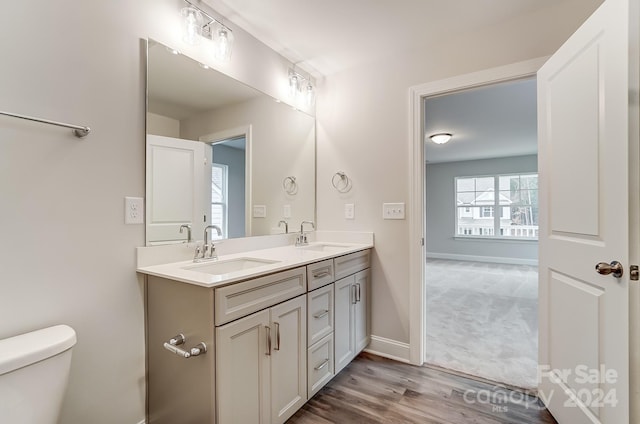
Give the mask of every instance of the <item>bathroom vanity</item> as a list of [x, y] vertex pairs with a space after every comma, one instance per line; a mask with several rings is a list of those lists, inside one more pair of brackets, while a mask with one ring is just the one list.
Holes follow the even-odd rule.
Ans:
[[218, 260], [199, 264], [184, 261], [137, 267], [146, 279], [146, 306], [148, 386], [148, 423], [226, 423], [283, 423], [369, 344], [370, 283], [370, 252], [374, 242], [371, 234], [371, 240], [357, 243], [313, 242], [303, 248], [290, 245], [221, 255]]

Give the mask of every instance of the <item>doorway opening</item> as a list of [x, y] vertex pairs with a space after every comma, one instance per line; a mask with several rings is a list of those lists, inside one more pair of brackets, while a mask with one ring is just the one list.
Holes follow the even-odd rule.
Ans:
[[[537, 251], [538, 221], [536, 79], [524, 78], [424, 97], [422, 106], [424, 143], [425, 255], [424, 289], [425, 293], [425, 363], [525, 389], [533, 389], [537, 386], [538, 320], [538, 298]], [[443, 133], [452, 134], [449, 142], [441, 144], [433, 142], [429, 136]]]

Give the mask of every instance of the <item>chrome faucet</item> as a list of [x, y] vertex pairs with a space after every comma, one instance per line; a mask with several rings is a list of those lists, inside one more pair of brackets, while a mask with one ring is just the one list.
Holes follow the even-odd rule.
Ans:
[[182, 234], [184, 229], [188, 230], [187, 231], [187, 238], [186, 242], [189, 243], [192, 241], [192, 237], [191, 226], [190, 224], [184, 224], [180, 226], [179, 230], [180, 234]]
[[307, 235], [304, 231], [304, 224], [310, 224], [315, 231], [315, 224], [311, 221], [302, 221], [301, 224], [300, 229], [300, 233], [296, 236], [295, 246], [303, 246], [308, 245]]
[[284, 220], [280, 220], [278, 223], [278, 227], [282, 226], [279, 224], [284, 224], [285, 230], [285, 234], [288, 234], [288, 223]]
[[217, 260], [218, 258], [215, 245], [213, 242], [209, 243], [208, 230], [215, 229], [218, 235], [218, 236], [222, 236], [222, 231], [219, 226], [214, 225], [210, 225], [204, 228], [204, 243], [202, 247], [198, 246], [197, 245], [194, 257], [194, 262], [200, 262], [212, 260]]

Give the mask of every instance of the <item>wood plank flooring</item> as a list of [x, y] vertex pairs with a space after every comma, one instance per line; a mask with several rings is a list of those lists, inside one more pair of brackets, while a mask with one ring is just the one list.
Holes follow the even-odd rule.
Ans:
[[432, 424], [557, 424], [551, 415], [535, 397], [500, 387], [490, 383], [475, 380], [427, 366], [419, 367], [400, 363], [363, 352], [349, 365], [301, 408], [287, 423], [292, 424], [343, 424], [347, 423]]

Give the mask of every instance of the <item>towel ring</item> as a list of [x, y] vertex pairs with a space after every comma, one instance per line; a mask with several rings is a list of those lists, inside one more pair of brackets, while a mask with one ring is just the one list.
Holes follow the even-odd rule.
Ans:
[[291, 195], [296, 194], [298, 190], [298, 187], [295, 176], [288, 176], [283, 179], [282, 185], [284, 190], [286, 194]]
[[352, 186], [351, 181], [347, 175], [341, 171], [337, 171], [333, 176], [331, 181], [333, 186], [338, 192], [343, 193], [349, 192]]

